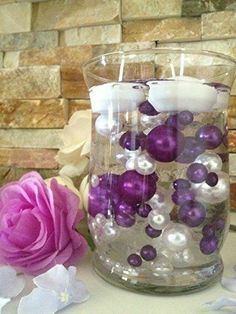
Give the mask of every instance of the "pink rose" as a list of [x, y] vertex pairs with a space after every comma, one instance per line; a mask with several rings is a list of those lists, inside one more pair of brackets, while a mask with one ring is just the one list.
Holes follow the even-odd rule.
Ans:
[[49, 188], [37, 172], [32, 172], [25, 175], [18, 181], [7, 184], [0, 189], [0, 263], [4, 264], [8, 264], [23, 272], [35, 275], [45, 272], [56, 264], [72, 265], [76, 265], [80, 257], [84, 255], [87, 249], [87, 245], [86, 241], [75, 229], [79, 222], [83, 219], [84, 215], [81, 209], [79, 209], [79, 198], [68, 189], [61, 185], [60, 186], [54, 178], [51, 182], [51, 186]]

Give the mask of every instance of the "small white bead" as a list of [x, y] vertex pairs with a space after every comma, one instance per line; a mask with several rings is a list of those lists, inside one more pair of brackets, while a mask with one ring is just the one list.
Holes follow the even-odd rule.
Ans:
[[220, 157], [220, 156], [213, 152], [205, 152], [201, 154], [195, 159], [195, 162], [200, 163], [206, 166], [210, 173], [211, 172], [216, 172], [221, 171], [222, 167], [222, 160]]
[[161, 210], [155, 209], [151, 211], [148, 216], [148, 221], [152, 228], [153, 227], [155, 229], [160, 230], [164, 229], [169, 223], [170, 221], [170, 217], [168, 213], [163, 212], [159, 211]]
[[114, 135], [118, 134], [121, 130], [123, 126], [118, 117], [119, 116], [115, 117], [111, 116], [111, 117], [108, 115], [101, 115], [96, 119], [95, 126], [97, 133], [98, 133], [103, 136], [107, 136], [107, 137], [113, 134]]
[[163, 231], [162, 238], [162, 239], [167, 249], [177, 252], [182, 251], [188, 246], [191, 239], [192, 238], [191, 233], [188, 227], [180, 224], [178, 223], [172, 223]]

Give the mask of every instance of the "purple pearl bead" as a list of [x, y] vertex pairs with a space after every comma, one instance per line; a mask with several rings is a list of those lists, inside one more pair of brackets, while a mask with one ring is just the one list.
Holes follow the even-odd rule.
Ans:
[[184, 147], [182, 153], [177, 157], [176, 161], [182, 163], [190, 163], [194, 161], [197, 157], [198, 156], [204, 152], [205, 150], [202, 143], [198, 142], [194, 137], [187, 137], [185, 138]]
[[184, 146], [184, 138], [183, 134], [179, 131], [172, 127], [169, 127], [165, 125], [160, 125], [156, 127], [147, 135], [146, 148], [148, 152], [152, 158], [158, 161], [165, 162], [170, 162], [176, 159], [177, 155], [181, 153]]
[[211, 254], [217, 250], [218, 243], [218, 239], [213, 235], [214, 236], [205, 237], [204, 236], [200, 242], [200, 249], [202, 253], [206, 255], [210, 255]]
[[145, 218], [146, 218], [152, 209], [152, 207], [148, 204], [144, 204], [140, 205], [137, 209], [137, 214], [142, 217]]
[[217, 231], [222, 232], [224, 230], [225, 226], [225, 220], [222, 218], [215, 218], [212, 222], [212, 223]]
[[215, 228], [213, 224], [207, 224], [203, 227], [202, 232], [203, 236], [206, 237], [210, 237], [215, 235]]
[[155, 194], [156, 190], [156, 182], [152, 175], [147, 175], [145, 176], [140, 174], [134, 170], [130, 170], [125, 172], [120, 176], [118, 186], [119, 193], [124, 200], [129, 204], [140, 204], [147, 201]]
[[208, 174], [208, 170], [207, 169], [203, 164], [197, 163], [192, 163], [188, 168], [186, 173], [187, 177], [191, 182], [196, 183], [200, 183], [206, 180]]
[[191, 227], [195, 227], [201, 224], [204, 220], [206, 216], [206, 210], [204, 206], [199, 202], [195, 201], [187, 201], [180, 207], [179, 212], [179, 218], [182, 222]]
[[117, 188], [118, 183], [119, 179], [119, 175], [111, 173], [107, 174], [104, 174], [99, 176], [99, 186], [101, 186], [108, 189], [109, 191], [110, 192], [115, 191]]
[[154, 177], [152, 178], [157, 182], [159, 178], [158, 177], [156, 173], [157, 172], [154, 172], [148, 176]]
[[142, 260], [140, 256], [136, 254], [132, 254], [130, 255], [129, 255], [127, 259], [128, 263], [132, 266], [137, 267], [141, 266], [142, 262]]
[[125, 213], [119, 213], [115, 215], [115, 220], [118, 225], [126, 228], [133, 226], [135, 223], [135, 217], [131, 215], [129, 215]]
[[172, 201], [177, 205], [181, 205], [187, 201], [194, 200], [195, 196], [195, 193], [193, 191], [189, 190], [188, 190], [184, 189], [186, 190], [181, 190], [175, 191], [172, 195]]
[[185, 126], [183, 124], [182, 125], [178, 119], [178, 114], [173, 114], [175, 115], [171, 115], [167, 118], [166, 123], [166, 125], [170, 127], [173, 127], [179, 130], [183, 130]]
[[222, 135], [223, 137], [221, 130], [217, 127], [216, 126], [207, 124], [207, 125], [201, 127], [196, 133], [196, 138], [200, 141], [205, 145], [206, 149], [214, 149], [218, 147], [221, 144], [222, 140]]
[[146, 138], [147, 136], [142, 132], [138, 133], [136, 132], [128, 131], [123, 134], [122, 135], [119, 140], [119, 143], [122, 148], [132, 151], [136, 150], [140, 147], [144, 150]]
[[187, 111], [183, 111], [178, 114], [178, 117], [179, 123], [185, 126], [191, 124], [193, 121], [193, 115], [190, 111], [186, 110]]
[[146, 234], [150, 237], [153, 238], [159, 237], [161, 235], [162, 231], [163, 230], [158, 230], [153, 228], [149, 225], [147, 225], [145, 229]]
[[206, 180], [206, 182], [209, 186], [214, 187], [216, 184], [217, 186], [218, 180], [218, 175], [216, 173], [212, 172], [208, 173]]
[[107, 213], [109, 205], [109, 197], [107, 189], [103, 187], [98, 186], [96, 187], [90, 187], [88, 199], [88, 211], [90, 215], [94, 217], [99, 213], [103, 214], [105, 217], [107, 214]]
[[159, 111], [158, 113], [152, 105], [151, 105], [149, 101], [145, 101], [139, 105], [139, 110], [140, 112], [149, 116], [154, 116], [159, 114]]
[[137, 207], [126, 203], [125, 201], [121, 200], [120, 200], [116, 206], [115, 209], [115, 213], [116, 215], [121, 214], [125, 214], [133, 216], [136, 214]]
[[144, 248], [143, 246], [140, 252], [141, 257], [145, 260], [148, 261], [154, 260], [156, 258], [157, 254], [156, 250], [153, 246], [149, 245], [145, 245]]
[[181, 179], [177, 179], [173, 182], [173, 186], [176, 191], [180, 190], [189, 189], [191, 186], [190, 182], [188, 180], [184, 179], [183, 179], [179, 178]]

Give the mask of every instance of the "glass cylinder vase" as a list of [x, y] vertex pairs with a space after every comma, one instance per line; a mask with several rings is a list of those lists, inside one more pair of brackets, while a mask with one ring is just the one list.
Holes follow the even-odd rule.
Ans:
[[84, 77], [89, 89], [93, 118], [92, 138], [90, 162], [90, 181], [88, 201], [89, 226], [96, 248], [94, 255], [94, 268], [101, 277], [115, 285], [139, 292], [152, 294], [189, 292], [203, 288], [219, 280], [223, 270], [223, 266], [220, 251], [228, 229], [229, 191], [228, 153], [227, 148], [227, 108], [236, 65], [235, 60], [220, 54], [206, 51], [193, 51], [182, 49], [153, 49], [111, 53], [94, 58], [84, 66]]

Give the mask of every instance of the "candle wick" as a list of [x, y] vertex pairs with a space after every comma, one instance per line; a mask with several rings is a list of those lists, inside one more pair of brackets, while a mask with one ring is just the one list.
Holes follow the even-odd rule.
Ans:
[[119, 82], [123, 80], [124, 69], [125, 61], [124, 55], [122, 55], [120, 67], [119, 72], [119, 76], [118, 80]]

